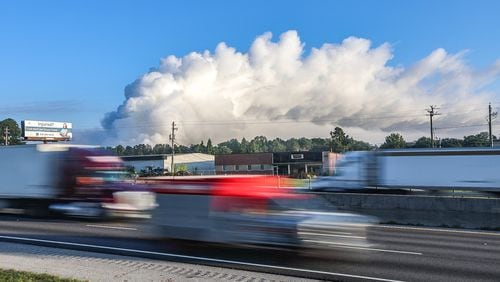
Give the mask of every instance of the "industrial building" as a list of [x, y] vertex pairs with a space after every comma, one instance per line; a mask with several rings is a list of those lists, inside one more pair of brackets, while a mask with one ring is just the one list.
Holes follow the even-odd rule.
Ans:
[[[174, 167], [185, 166], [191, 174], [204, 175], [213, 175], [215, 172], [214, 155], [199, 153], [190, 153], [188, 154], [178, 154], [174, 155]], [[137, 173], [143, 170], [158, 170], [167, 173], [172, 171], [171, 166], [172, 155], [168, 154], [162, 154], [158, 155], [146, 155], [122, 156], [126, 166], [133, 167]]]
[[332, 175], [334, 172], [335, 162], [340, 158], [340, 154], [328, 152], [278, 152], [274, 153], [259, 153], [237, 154], [224, 154], [215, 156], [215, 168], [216, 174], [222, 175], [227, 174], [248, 174], [271, 175], [280, 175], [303, 178], [309, 175]]
[[249, 154], [223, 154], [215, 156], [215, 166], [216, 174], [251, 174], [272, 175], [274, 170], [273, 163], [273, 153], [253, 153]]

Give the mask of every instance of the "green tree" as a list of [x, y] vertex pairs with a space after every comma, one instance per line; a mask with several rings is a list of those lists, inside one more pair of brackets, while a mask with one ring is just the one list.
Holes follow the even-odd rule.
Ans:
[[246, 139], [247, 138], [242, 138], [240, 146], [237, 152], [236, 150], [235, 152], [240, 153], [249, 153], [250, 147], [249, 149], [250, 144], [249, 143]]
[[20, 140], [21, 136], [21, 130], [17, 122], [11, 118], [7, 118], [0, 122], [0, 134], [1, 132], [0, 141], [1, 145], [5, 145], [5, 137], [4, 132], [5, 128], [8, 128], [9, 133], [8, 144], [11, 145], [17, 145], [25, 143]]
[[312, 141], [310, 139], [303, 137], [298, 140], [300, 147], [300, 151], [310, 151], [312, 147]]
[[279, 138], [276, 138], [270, 142], [270, 146], [269, 147], [272, 152], [285, 152], [286, 150], [286, 146], [285, 141]]
[[395, 149], [404, 148], [406, 147], [406, 143], [402, 135], [398, 133], [391, 133], [390, 135], [386, 136], [385, 141], [385, 143], [381, 145], [381, 148], [384, 149]]
[[232, 152], [230, 148], [224, 145], [220, 145], [219, 143], [219, 145], [215, 147], [215, 154], [231, 154]]
[[122, 156], [124, 154], [125, 148], [121, 145], [119, 145], [115, 147], [113, 151], [119, 156]]
[[204, 153], [206, 153], [206, 146], [204, 144], [203, 140], [200, 142], [199, 149], [200, 147], [199, 152]]
[[167, 144], [157, 144], [153, 146], [152, 150], [152, 154], [167, 154], [171, 153], [171, 149], [169, 145]]
[[331, 151], [334, 152], [340, 153], [345, 152], [348, 148], [348, 144], [349, 136], [345, 134], [345, 133], [342, 128], [338, 127], [335, 127], [334, 131], [330, 131], [331, 143]]
[[319, 138], [313, 138], [311, 139], [312, 145], [311, 150], [314, 151], [327, 151], [331, 148], [329, 148], [329, 143], [330, 143], [329, 139]]
[[430, 148], [431, 146], [431, 139], [427, 137], [422, 137], [418, 139], [412, 147], [417, 148]]
[[351, 138], [350, 137], [349, 142], [348, 149], [351, 151], [365, 151], [372, 150], [373, 148], [373, 146], [366, 142], [362, 141], [355, 140]]
[[[193, 152], [190, 147], [188, 147], [184, 145], [176, 145], [175, 148], [175, 152], [176, 154], [183, 153], [191, 153]], [[170, 151], [171, 153], [171, 150]]]
[[205, 147], [203, 142], [202, 140], [200, 144], [195, 144], [190, 146], [191, 151], [193, 151], [195, 153], [204, 153], [205, 151]]
[[463, 141], [462, 139], [452, 138], [444, 138], [442, 139], [441, 140], [441, 147], [445, 148], [458, 147], [463, 147]]
[[152, 150], [151, 146], [150, 145], [142, 144], [137, 144], [139, 145], [135, 145], [133, 148], [134, 153], [132, 154], [139, 155], [146, 155], [151, 154]]
[[290, 152], [295, 152], [300, 151], [300, 144], [298, 140], [299, 139], [294, 138], [290, 138], [292, 139], [289, 139], [285, 142], [286, 146], [286, 150]]
[[249, 148], [249, 152], [254, 153], [264, 152], [268, 152], [267, 143], [267, 138], [263, 136], [256, 136], [255, 138], [250, 141]]
[[211, 139], [209, 138], [207, 142], [206, 148], [206, 152], [209, 154], [214, 154], [214, 147], [213, 147]]
[[133, 148], [134, 147], [128, 146], [125, 147], [124, 155], [126, 156], [130, 155], [134, 155], [135, 152]]
[[490, 146], [489, 137], [488, 133], [486, 132], [481, 132], [480, 134], [474, 135], [465, 136], [463, 142], [463, 146], [466, 147], [485, 147]]
[[240, 153], [241, 151], [241, 146], [238, 140], [233, 138], [233, 139], [221, 143], [220, 142], [218, 146], [224, 146], [228, 148], [234, 153]]

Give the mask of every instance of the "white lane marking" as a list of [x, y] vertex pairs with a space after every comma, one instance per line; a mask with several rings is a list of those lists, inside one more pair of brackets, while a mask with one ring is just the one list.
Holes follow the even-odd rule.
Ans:
[[393, 250], [364, 247], [354, 246], [353, 245], [338, 243], [334, 243], [325, 241], [307, 240], [303, 240], [307, 242], [326, 244], [333, 247], [364, 250], [373, 251], [383, 252], [396, 253], [414, 255], [423, 255], [423, 253], [406, 251]]
[[156, 255], [168, 257], [188, 259], [219, 263], [237, 264], [246, 266], [266, 268], [271, 269], [293, 271], [305, 273], [312, 273], [316, 274], [337, 276], [362, 279], [368, 280], [390, 282], [404, 282], [401, 280], [397, 280], [374, 277], [341, 273], [321, 271], [279, 266], [261, 264], [245, 262], [211, 258], [194, 256], [183, 255], [168, 253], [163, 253], [150, 251], [138, 250], [97, 245], [86, 244], [66, 242], [49, 240], [7, 236], [0, 235], [0, 239], [6, 239], [28, 242], [49, 243], [70, 246], [75, 246], [101, 249], [106, 250], [122, 251], [127, 252], [142, 254]]
[[488, 232], [473, 231], [461, 230], [454, 230], [438, 229], [419, 227], [413, 227], [397, 226], [381, 225], [373, 226], [373, 227], [378, 228], [383, 228], [409, 230], [413, 230], [432, 231], [437, 232], [452, 233], [473, 234], [479, 235], [483, 235], [500, 236], [500, 233]]
[[362, 239], [366, 239], [366, 237], [360, 236], [354, 236], [344, 235], [330, 234], [326, 234], [310, 232], [298, 232], [299, 234], [310, 235], [324, 236], [331, 237], [338, 237], [349, 238]]
[[95, 225], [89, 224], [85, 226], [89, 227], [102, 228], [109, 229], [126, 230], [139, 230], [136, 228], [125, 227], [113, 226], [99, 225]]

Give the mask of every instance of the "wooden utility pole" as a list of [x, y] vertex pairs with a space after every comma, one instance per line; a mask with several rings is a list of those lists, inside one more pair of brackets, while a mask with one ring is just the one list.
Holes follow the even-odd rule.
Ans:
[[434, 137], [433, 120], [433, 116], [441, 114], [437, 112], [438, 107], [432, 105], [431, 104], [430, 109], [427, 110], [428, 114], [428, 115], [430, 118], [430, 130], [431, 138], [431, 148], [434, 148]]
[[175, 126], [175, 121], [172, 122], [172, 127], [171, 129], [172, 131], [169, 137], [169, 138], [171, 142], [172, 153], [171, 158], [171, 165], [170, 169], [173, 177], [175, 174], [174, 162], [175, 148], [175, 131], [179, 129]]
[[7, 146], [8, 146], [8, 139], [10, 135], [9, 129], [10, 128], [6, 127], [4, 129], [4, 145]]
[[492, 110], [491, 103], [489, 103], [488, 109], [489, 111], [488, 116], [489, 134], [489, 138], [490, 146], [493, 147], [492, 129], [492, 120], [497, 117], [497, 112], [492, 112]]

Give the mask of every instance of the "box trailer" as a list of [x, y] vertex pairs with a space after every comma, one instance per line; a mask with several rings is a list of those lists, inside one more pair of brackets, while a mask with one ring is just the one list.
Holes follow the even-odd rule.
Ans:
[[318, 190], [333, 190], [375, 188], [402, 189], [413, 188], [433, 190], [451, 189], [462, 190], [473, 190], [493, 192], [500, 192], [500, 148], [454, 148], [452, 149], [419, 149], [348, 152], [337, 164], [335, 175], [331, 177], [320, 177], [313, 183], [312, 188]]

